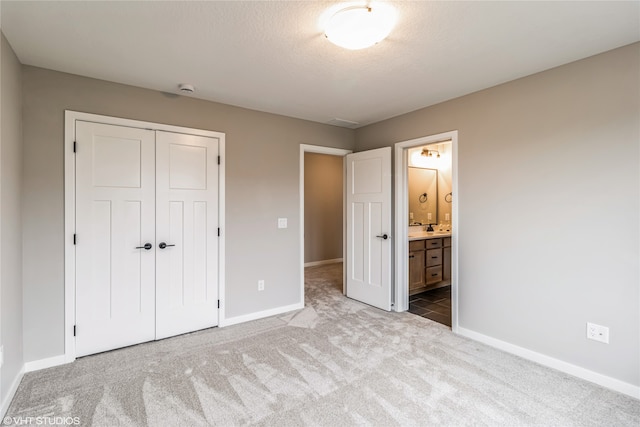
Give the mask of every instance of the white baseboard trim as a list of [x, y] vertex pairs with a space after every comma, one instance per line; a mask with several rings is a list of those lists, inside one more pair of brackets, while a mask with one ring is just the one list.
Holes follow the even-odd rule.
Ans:
[[304, 304], [302, 302], [290, 305], [289, 305], [254, 313], [251, 313], [246, 315], [238, 316], [226, 319], [220, 321], [219, 327], [229, 326], [250, 321], [268, 317], [304, 308]]
[[65, 355], [61, 355], [43, 359], [37, 360], [25, 363], [25, 372], [30, 372], [48, 368], [57, 366], [62, 365], [68, 363]]
[[474, 331], [460, 327], [456, 331], [460, 335], [532, 361], [544, 366], [554, 369], [602, 386], [635, 398], [640, 400], [640, 387], [587, 369], [516, 345], [490, 337]]
[[334, 259], [316, 261], [304, 263], [304, 267], [310, 267], [323, 265], [336, 263], [343, 262], [343, 258], [336, 258]]
[[4, 418], [5, 415], [10, 405], [20, 383], [24, 375], [25, 371], [24, 364], [23, 366], [14, 379], [5, 396], [2, 402], [0, 409], [0, 414], [1, 414], [0, 418]]

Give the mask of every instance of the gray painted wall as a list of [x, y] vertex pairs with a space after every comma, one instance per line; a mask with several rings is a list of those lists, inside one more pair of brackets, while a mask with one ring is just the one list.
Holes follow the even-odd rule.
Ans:
[[[25, 360], [31, 361], [64, 354], [63, 325], [64, 314], [63, 293], [63, 131], [64, 109], [226, 132], [226, 262], [226, 314], [229, 318], [297, 303], [300, 299], [299, 147], [300, 143], [348, 149], [353, 149], [355, 132], [351, 130], [179, 96], [27, 66], [23, 66], [24, 116], [24, 236]], [[289, 218], [287, 229], [276, 229], [279, 216]], [[265, 290], [258, 294], [256, 282], [265, 279]]]
[[22, 96], [21, 65], [2, 33], [1, 38], [1, 100], [0, 175], [0, 284], [0, 328], [0, 342], [4, 348], [4, 361], [0, 377], [0, 402], [6, 403], [7, 393], [24, 365], [23, 348], [22, 250], [22, 208], [21, 204], [22, 168], [22, 123], [21, 112]]
[[[361, 151], [450, 130], [459, 130], [458, 164], [459, 242], [459, 326], [511, 343], [635, 385], [640, 385], [640, 279], [639, 275], [640, 175], [640, 43], [628, 46], [356, 130], [356, 150]], [[586, 339], [586, 321], [610, 327], [610, 345]]]
[[343, 157], [316, 153], [307, 152], [304, 156], [304, 187], [305, 197], [304, 202], [305, 254], [305, 262], [331, 260], [343, 257]]
[[[0, 242], [2, 241], [2, 229], [1, 225], [2, 221], [2, 211], [1, 207], [2, 199], [2, 133], [1, 131], [2, 127], [2, 83], [1, 85], [2, 77], [2, 65], [5, 61], [2, 60], [3, 53], [5, 49], [5, 39], [4, 34], [2, 34], [0, 29]], [[4, 415], [4, 410], [5, 404], [4, 402], [6, 393], [2, 387], [3, 376], [1, 366], [0, 368], [0, 415]], [[0, 308], [1, 311], [2, 297], [2, 248], [0, 243]], [[2, 312], [0, 311], [0, 346], [2, 343]]]

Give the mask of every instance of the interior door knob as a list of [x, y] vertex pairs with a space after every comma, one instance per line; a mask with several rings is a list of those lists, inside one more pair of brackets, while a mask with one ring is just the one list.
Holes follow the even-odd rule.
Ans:
[[167, 244], [164, 242], [162, 242], [158, 245], [160, 249], [165, 249], [167, 247], [172, 247], [176, 245], [174, 244]]
[[375, 237], [381, 238], [385, 240], [389, 238], [389, 237], [386, 233], [382, 235], [378, 235]]
[[150, 250], [152, 248], [152, 244], [150, 243], [145, 243], [144, 246], [140, 246], [135, 248], [136, 249], [141, 249]]

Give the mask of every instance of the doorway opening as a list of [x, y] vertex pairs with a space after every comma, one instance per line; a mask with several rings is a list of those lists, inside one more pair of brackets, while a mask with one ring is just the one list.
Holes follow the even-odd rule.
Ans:
[[[301, 300], [305, 303], [305, 280], [313, 280], [313, 276], [317, 276], [343, 294], [345, 293], [345, 270], [343, 266], [343, 255], [345, 251], [344, 203], [345, 185], [344, 158], [351, 150], [301, 144], [300, 149], [300, 242]], [[305, 277], [308, 271], [310, 277]]]
[[451, 211], [452, 199], [451, 176], [451, 143], [447, 141], [408, 149], [408, 198], [409, 220], [409, 312], [451, 327]]
[[[457, 260], [458, 256], [457, 163], [457, 130], [397, 143], [395, 147], [395, 219], [396, 231], [395, 270], [397, 311], [409, 310], [421, 315], [432, 313], [435, 321], [450, 325], [453, 331], [458, 331], [458, 307]], [[421, 185], [410, 185], [410, 175], [416, 175]], [[416, 202], [409, 205], [414, 197]]]

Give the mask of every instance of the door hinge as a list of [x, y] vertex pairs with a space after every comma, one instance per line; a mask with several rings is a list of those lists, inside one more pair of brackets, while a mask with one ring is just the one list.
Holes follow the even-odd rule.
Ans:
[[218, 305], [218, 310], [220, 307], [220, 300], [217, 301]]
[[218, 238], [221, 234], [221, 231], [219, 227], [217, 230], [218, 234]]
[[219, 165], [221, 164], [221, 156], [218, 156], [217, 159], [218, 166]]
[[76, 234], [74, 234], [73, 237], [73, 244], [76, 245], [76, 240], [77, 242], [76, 238]]
[[73, 152], [76, 153], [77, 149], [77, 143], [75, 140], [73, 143]]
[[73, 328], [73, 335], [75, 338], [76, 334], [76, 325], [74, 325]]

